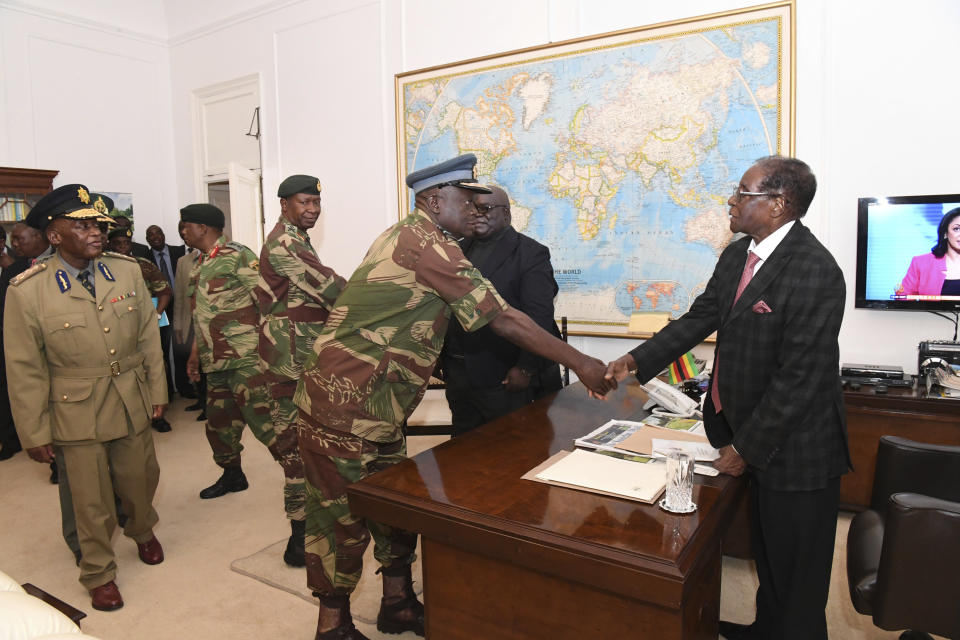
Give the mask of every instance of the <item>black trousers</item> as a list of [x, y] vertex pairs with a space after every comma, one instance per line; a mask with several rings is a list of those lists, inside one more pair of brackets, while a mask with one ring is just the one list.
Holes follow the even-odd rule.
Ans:
[[534, 401], [534, 392], [532, 386], [521, 392], [508, 392], [504, 385], [498, 383], [494, 386], [481, 388], [471, 387], [466, 372], [466, 367], [463, 359], [445, 357], [443, 363], [445, 386], [445, 394], [451, 411], [452, 421], [452, 437], [458, 436], [526, 405]]

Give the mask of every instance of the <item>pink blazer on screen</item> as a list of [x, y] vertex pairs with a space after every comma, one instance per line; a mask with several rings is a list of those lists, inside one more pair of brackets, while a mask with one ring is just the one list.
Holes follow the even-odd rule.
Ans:
[[905, 276], [897, 289], [897, 293], [925, 295], [940, 295], [945, 278], [946, 262], [944, 257], [938, 258], [929, 252], [913, 258]]

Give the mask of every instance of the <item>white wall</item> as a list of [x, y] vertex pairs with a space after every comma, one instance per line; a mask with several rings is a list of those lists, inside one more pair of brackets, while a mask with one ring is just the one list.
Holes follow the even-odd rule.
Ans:
[[[163, 80], [132, 79], [149, 97], [169, 98], [176, 174], [172, 180], [159, 168], [150, 175], [174, 202], [156, 215], [170, 235], [178, 206], [196, 200], [191, 97], [195, 90], [256, 72], [261, 80], [264, 189], [269, 224], [278, 214], [275, 187], [288, 174], [301, 172], [319, 174], [324, 185], [325, 214], [313, 235], [323, 261], [349, 275], [375, 235], [397, 218], [393, 74], [518, 48], [758, 4], [742, 0], [676, 0], [658, 3], [629, 0], [489, 0], [481, 4], [435, 0], [208, 0], [200, 5], [182, 0], [163, 0], [169, 50], [169, 87], [165, 95]], [[954, 114], [960, 88], [952, 81], [960, 47], [954, 34], [960, 26], [960, 4], [954, 0], [918, 0], [907, 6], [899, 0], [797, 0], [797, 155], [811, 164], [819, 178], [820, 190], [805, 221], [833, 252], [847, 276], [849, 302], [841, 336], [841, 360], [901, 365], [908, 371], [916, 370], [916, 345], [922, 338], [952, 338], [948, 322], [928, 314], [853, 310], [856, 198], [863, 196], [960, 192], [955, 153], [960, 137]], [[73, 43], [79, 36], [71, 30], [35, 25], [22, 12], [4, 11], [14, 0], [0, 0], [3, 46], [3, 128], [0, 132], [0, 163], [78, 169], [85, 154], [47, 134], [52, 108], [10, 101], [11, 90], [36, 93], [10, 56], [24, 50], [21, 24], [57, 43]], [[636, 341], [575, 337], [571, 342], [606, 360], [620, 355]], [[89, 77], [113, 78], [133, 64], [82, 53]], [[128, 37], [144, 69], [162, 67], [162, 53], [145, 54], [143, 38]], [[67, 72], [50, 69], [54, 45], [34, 43], [49, 72], [68, 82]], [[67, 13], [76, 4], [62, 0], [34, 0]], [[37, 117], [45, 122], [43, 135], [25, 132]], [[156, 143], [160, 155], [148, 164], [164, 164], [163, 138]], [[110, 137], [110, 123], [100, 117], [96, 128]], [[164, 111], [162, 103], [145, 109], [150, 116]], [[124, 28], [135, 28], [135, 19], [123, 14]], [[69, 134], [70, 128], [61, 124], [56, 136]], [[138, 140], [154, 141], [143, 131]]]
[[[95, 190], [133, 193], [137, 239], [141, 239], [151, 221], [161, 221], [176, 202], [172, 150], [168, 49], [164, 40], [98, 23], [88, 17], [78, 18], [45, 11], [46, 7], [28, 8], [19, 3], [1, 2], [0, 11], [0, 165], [60, 170], [54, 185], [79, 182]], [[42, 5], [57, 4], [49, 0]]]

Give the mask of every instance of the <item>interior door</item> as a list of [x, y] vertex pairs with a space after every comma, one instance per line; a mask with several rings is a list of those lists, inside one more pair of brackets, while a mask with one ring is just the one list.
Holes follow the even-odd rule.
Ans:
[[232, 239], [247, 246], [258, 255], [264, 239], [261, 198], [260, 177], [258, 173], [247, 168], [236, 162], [230, 162], [228, 166], [228, 173]]

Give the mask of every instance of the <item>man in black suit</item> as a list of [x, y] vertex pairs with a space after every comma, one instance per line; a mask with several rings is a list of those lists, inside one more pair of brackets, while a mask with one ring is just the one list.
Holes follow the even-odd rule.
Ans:
[[[170, 324], [161, 328], [161, 344], [167, 366], [168, 393], [172, 395], [175, 383], [176, 390], [184, 397], [191, 398], [197, 397], [186, 374], [186, 362], [174, 357], [170, 350], [171, 342], [171, 326], [173, 322], [176, 300], [175, 296], [167, 308], [167, 314]], [[173, 288], [178, 261], [185, 253], [185, 245], [171, 246], [166, 244], [164, 232], [156, 225], [150, 225], [146, 231], [146, 237], [149, 247], [150, 258]]]
[[705, 289], [686, 313], [639, 347], [608, 365], [608, 377], [624, 378], [632, 369], [643, 383], [672, 361], [717, 330], [712, 383], [705, 400], [704, 421], [710, 441], [722, 453], [715, 466], [723, 473], [750, 476], [752, 502], [752, 544], [759, 579], [756, 620], [749, 626], [720, 621], [720, 633], [726, 638], [827, 639], [825, 612], [831, 571], [839, 497], [839, 480], [850, 466], [839, 366], [838, 336], [845, 304], [845, 284], [840, 268], [826, 249], [800, 221], [816, 192], [816, 179], [805, 162], [773, 155], [760, 160], [749, 169], [728, 201], [731, 231], [748, 234], [725, 248]]
[[[542, 396], [561, 389], [559, 365], [533, 354], [496, 335], [489, 327], [467, 333], [456, 323], [449, 324], [441, 362], [446, 386], [446, 395], [452, 414], [452, 435], [456, 436], [523, 406]], [[464, 254], [495, 287], [508, 304], [526, 313], [541, 327], [559, 337], [554, 318], [554, 298], [558, 291], [547, 247], [513, 229], [508, 196], [500, 187], [490, 186], [492, 193], [475, 195], [476, 212], [470, 221], [475, 235], [460, 242]]]

